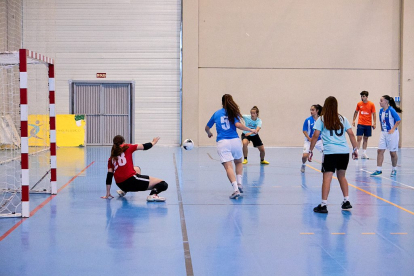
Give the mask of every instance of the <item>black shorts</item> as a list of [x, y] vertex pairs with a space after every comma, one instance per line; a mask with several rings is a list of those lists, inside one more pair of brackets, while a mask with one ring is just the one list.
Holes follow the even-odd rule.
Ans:
[[251, 136], [245, 136], [244, 132], [243, 134], [242, 132], [241, 139], [241, 140], [246, 139], [247, 139], [247, 140], [252, 142], [254, 147], [258, 147], [263, 145], [263, 144], [258, 134]]
[[358, 124], [357, 127], [357, 136], [363, 136], [370, 137], [372, 134], [372, 127], [367, 125], [362, 125]]
[[127, 192], [131, 192], [144, 191], [148, 189], [149, 185], [149, 177], [150, 176], [137, 174], [120, 183], [117, 183], [117, 185], [122, 191]]
[[347, 154], [333, 154], [323, 155], [323, 159], [321, 172], [334, 172], [337, 170], [346, 170], [349, 162], [349, 153]]

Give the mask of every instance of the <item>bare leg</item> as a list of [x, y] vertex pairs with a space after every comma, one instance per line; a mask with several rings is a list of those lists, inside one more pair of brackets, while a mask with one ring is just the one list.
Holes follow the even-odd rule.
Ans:
[[390, 152], [392, 164], [393, 167], [396, 167], [397, 166], [398, 158], [397, 152]]
[[322, 192], [322, 200], [327, 200], [330, 190], [330, 185], [332, 180], [333, 174], [333, 172], [324, 172], [323, 175]]
[[222, 163], [226, 171], [228, 178], [231, 184], [232, 183], [236, 181], [236, 177], [234, 172], [233, 163], [232, 161], [228, 161], [230, 162], [226, 162]]
[[380, 167], [381, 167], [384, 159], [384, 154], [385, 150], [383, 149], [378, 149], [377, 152], [377, 166]]
[[344, 197], [348, 196], [349, 194], [348, 188], [349, 188], [347, 180], [345, 176], [346, 170], [338, 170], [336, 174], [342, 191]]
[[363, 137], [361, 136], [357, 136], [358, 149], [360, 149], [361, 143]]
[[264, 145], [257, 147], [260, 153], [260, 159], [263, 160], [264, 160], [265, 154], [265, 152]]
[[363, 150], [366, 150], [367, 149], [367, 145], [368, 139], [370, 137], [364, 136], [363, 139]]
[[248, 148], [249, 140], [245, 139], [244, 138], [242, 142], [243, 144], [243, 154], [246, 159], [248, 155]]
[[149, 178], [150, 182], [147, 190], [152, 190], [156, 184], [158, 184], [164, 180], [156, 178], [150, 176]]
[[242, 175], [243, 173], [243, 168], [242, 159], [235, 159], [234, 161], [236, 169], [236, 175]]
[[308, 158], [309, 154], [307, 153], [303, 153], [302, 159], [302, 163], [305, 164]]

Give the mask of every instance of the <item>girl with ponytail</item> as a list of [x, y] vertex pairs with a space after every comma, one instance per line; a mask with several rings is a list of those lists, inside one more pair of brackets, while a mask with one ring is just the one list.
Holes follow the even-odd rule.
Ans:
[[[240, 122], [242, 116], [239, 107], [229, 93], [222, 96], [222, 104], [223, 108], [215, 112], [210, 119], [205, 128], [205, 131], [210, 139], [213, 135], [210, 129], [216, 124], [217, 136], [216, 140], [217, 144], [217, 151], [220, 157], [221, 162], [225, 169], [229, 180], [233, 188], [233, 192], [230, 196], [231, 200], [239, 197], [243, 193], [242, 180], [243, 169], [242, 160], [243, 154], [241, 141], [237, 133], [236, 128], [257, 134], [257, 129], [250, 129]], [[236, 169], [236, 176], [234, 172], [233, 163], [234, 162]]]
[[243, 144], [243, 152], [244, 158], [243, 165], [248, 163], [247, 159], [248, 151], [248, 145], [250, 141], [252, 142], [254, 147], [259, 149], [260, 154], [261, 164], [266, 165], [270, 163], [264, 159], [265, 155], [265, 151], [263, 143], [260, 138], [258, 133], [262, 126], [262, 122], [259, 116], [259, 110], [257, 106], [253, 106], [250, 111], [250, 115], [243, 115], [243, 118], [247, 127], [257, 130], [257, 135], [249, 131], [243, 131], [241, 137]]
[[154, 202], [154, 201], [161, 202], [165, 201], [166, 199], [158, 196], [158, 194], [168, 189], [168, 184], [164, 181], [160, 179], [145, 175], [141, 175], [141, 171], [139, 167], [134, 167], [132, 153], [137, 150], [148, 150], [157, 143], [160, 138], [158, 137], [154, 138], [152, 142], [143, 144], [125, 144], [125, 140], [123, 136], [117, 134], [113, 139], [113, 145], [111, 151], [111, 155], [108, 161], [108, 171], [106, 181], [106, 195], [101, 198], [108, 199], [114, 198], [113, 197], [110, 192], [113, 176], [115, 179], [116, 185], [121, 189], [116, 191], [121, 197], [125, 196], [127, 192], [133, 192], [149, 190], [151, 191], [149, 196], [147, 197], [147, 201]]
[[349, 136], [353, 149], [352, 156], [353, 160], [358, 158], [358, 145], [350, 124], [348, 120], [338, 113], [338, 103], [335, 97], [330, 96], [326, 99], [322, 110], [321, 117], [318, 118], [313, 127], [314, 131], [310, 145], [308, 161], [312, 162], [312, 152], [317, 142], [320, 135], [322, 135], [323, 151], [322, 165], [321, 172], [323, 173], [322, 192], [322, 202], [312, 210], [318, 213], [328, 213], [327, 206], [327, 199], [329, 194], [331, 181], [335, 172], [341, 188], [344, 198], [341, 206], [342, 210], [348, 210], [352, 208], [349, 199], [348, 183], [345, 176], [347, 167], [349, 162], [349, 148], [345, 133]]
[[397, 154], [399, 141], [399, 134], [398, 127], [401, 123], [401, 119], [397, 113], [401, 113], [402, 112], [401, 108], [397, 107], [395, 102], [393, 98], [388, 95], [384, 95], [384, 96], [380, 98], [380, 104], [381, 108], [379, 114], [379, 119], [381, 126], [381, 134], [378, 148], [377, 153], [377, 168], [375, 172], [370, 175], [373, 176], [377, 176], [382, 174], [382, 165], [384, 157], [384, 153], [387, 148], [390, 152], [392, 164], [392, 168], [391, 177], [395, 177], [397, 173], [396, 168], [397, 168], [398, 156]]
[[[314, 133], [314, 124], [321, 114], [322, 110], [322, 106], [318, 104], [315, 104], [310, 107], [310, 112], [311, 116], [306, 119], [305, 120], [303, 125], [304, 143], [303, 153], [302, 157], [302, 161], [301, 172], [304, 173], [305, 171], [306, 166], [305, 164], [308, 159], [311, 139]], [[323, 146], [321, 138], [321, 136], [320, 135], [315, 145], [315, 148], [322, 153], [323, 151]]]

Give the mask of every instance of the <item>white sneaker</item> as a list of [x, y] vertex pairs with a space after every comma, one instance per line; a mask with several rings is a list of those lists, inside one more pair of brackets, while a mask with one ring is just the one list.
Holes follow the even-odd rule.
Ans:
[[301, 168], [301, 172], [304, 173], [305, 171], [306, 165], [302, 164]]
[[118, 190], [116, 191], [120, 197], [124, 197], [125, 196], [127, 192], [125, 192], [121, 190]]
[[152, 194], [154, 195], [150, 195], [147, 197], [147, 201], [150, 202], [162, 202], [166, 201], [166, 198], [162, 197], [159, 197], [158, 194]]
[[237, 191], [235, 191], [231, 194], [229, 198], [231, 199], [235, 199], [241, 196], [241, 194], [238, 189]]
[[369, 159], [369, 158], [366, 153], [363, 153], [361, 157], [361, 159]]

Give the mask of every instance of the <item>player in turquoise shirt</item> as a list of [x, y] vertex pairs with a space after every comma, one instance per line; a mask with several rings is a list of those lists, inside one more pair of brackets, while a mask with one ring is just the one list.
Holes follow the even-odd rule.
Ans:
[[314, 131], [319, 130], [322, 137], [323, 144], [324, 148], [324, 155], [335, 154], [349, 154], [350, 150], [346, 139], [345, 132], [349, 129], [351, 129], [351, 126], [349, 122], [345, 117], [339, 116], [339, 120], [342, 126], [339, 130], [330, 130], [325, 127], [323, 120], [320, 116], [314, 125]]
[[314, 126], [315, 131], [313, 136], [311, 142], [308, 160], [310, 163], [312, 160], [312, 152], [319, 137], [322, 133], [322, 138], [324, 151], [321, 172], [323, 173], [322, 194], [322, 202], [318, 206], [314, 208], [314, 212], [321, 213], [328, 213], [327, 206], [327, 199], [329, 194], [331, 182], [335, 171], [344, 197], [342, 204], [342, 210], [348, 210], [352, 208], [349, 200], [348, 183], [345, 175], [349, 160], [349, 147], [346, 138], [345, 133], [347, 133], [351, 141], [353, 147], [353, 151], [352, 155], [353, 159], [358, 158], [358, 145], [350, 124], [349, 121], [338, 113], [338, 103], [335, 97], [329, 96], [331, 97], [326, 98], [322, 111], [321, 117], [319, 117]]
[[[268, 161], [264, 160], [265, 155], [265, 151], [263, 143], [258, 134], [255, 134], [249, 131], [243, 131], [241, 137], [243, 144], [243, 150], [244, 158], [243, 165], [248, 163], [247, 159], [248, 153], [248, 145], [251, 141], [254, 147], [258, 148], [260, 154], [261, 164], [265, 165], [270, 164]], [[243, 118], [247, 127], [251, 129], [256, 129], [257, 133], [261, 129], [262, 123], [261, 119], [259, 117], [259, 110], [257, 106], [254, 106], [250, 111], [250, 115], [243, 115]]]

